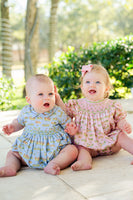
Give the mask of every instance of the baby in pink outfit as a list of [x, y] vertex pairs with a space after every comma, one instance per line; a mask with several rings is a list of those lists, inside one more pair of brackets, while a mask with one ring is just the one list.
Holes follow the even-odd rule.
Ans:
[[77, 170], [86, 170], [92, 168], [92, 157], [103, 155], [110, 155], [118, 151], [122, 148], [129, 152], [133, 155], [133, 139], [129, 138], [126, 133], [131, 133], [132, 129], [130, 124], [126, 120], [126, 112], [123, 111], [121, 105], [117, 102], [108, 98], [111, 87], [110, 79], [108, 73], [104, 67], [94, 64], [89, 65], [82, 66], [81, 89], [83, 94], [85, 98], [74, 100], [69, 100], [67, 104], [64, 104], [57, 94], [57, 102], [68, 115], [75, 120], [75, 122], [78, 128], [78, 131], [76, 135], [74, 135], [74, 143], [78, 148], [79, 152], [78, 157], [76, 162], [71, 165], [72, 169], [76, 171]]

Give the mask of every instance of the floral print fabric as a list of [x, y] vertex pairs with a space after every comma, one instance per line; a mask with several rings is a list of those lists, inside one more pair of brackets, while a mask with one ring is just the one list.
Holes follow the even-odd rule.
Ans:
[[117, 122], [121, 119], [125, 118], [126, 117], [126, 113], [122, 111], [122, 109], [121, 105], [113, 100], [107, 99], [97, 102], [92, 102], [88, 100], [85, 98], [81, 99], [75, 100], [69, 100], [67, 104], [66, 105], [67, 113], [70, 117], [75, 119], [76, 124], [79, 129], [78, 133], [74, 136], [74, 143], [95, 150], [101, 150], [103, 151], [113, 146], [116, 142], [118, 135], [120, 131], [117, 127]]
[[66, 126], [66, 124], [71, 122], [71, 119], [62, 111], [60, 107], [56, 106], [50, 111], [49, 112], [41, 113], [36, 113], [31, 105], [28, 105], [23, 108], [18, 117], [18, 122], [25, 127], [24, 128], [22, 135], [16, 139], [16, 140], [12, 147], [12, 151], [17, 151], [21, 156], [27, 164], [29, 167], [42, 169], [43, 168], [48, 164], [48, 162], [58, 155], [61, 149], [63, 149], [66, 145], [71, 143], [70, 137], [69, 136], [64, 130]]

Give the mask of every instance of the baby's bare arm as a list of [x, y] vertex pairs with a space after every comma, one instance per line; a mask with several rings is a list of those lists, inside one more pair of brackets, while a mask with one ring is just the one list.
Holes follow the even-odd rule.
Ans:
[[55, 87], [55, 94], [56, 102], [55, 102], [57, 106], [61, 107], [62, 109], [62, 111], [63, 109], [65, 113], [66, 111], [66, 107], [58, 92], [56, 86]]
[[11, 122], [13, 123], [8, 124], [3, 126], [3, 129], [2, 129], [4, 133], [8, 135], [12, 134], [12, 133], [20, 130], [24, 128], [21, 124], [19, 124], [17, 119], [15, 119]]

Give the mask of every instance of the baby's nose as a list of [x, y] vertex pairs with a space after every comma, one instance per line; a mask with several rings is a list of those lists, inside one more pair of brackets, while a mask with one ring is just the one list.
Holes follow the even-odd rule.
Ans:
[[48, 99], [49, 97], [49, 96], [45, 94], [44, 97], [44, 99]]
[[91, 86], [95, 86], [95, 82], [93, 81], [91, 81], [90, 84]]

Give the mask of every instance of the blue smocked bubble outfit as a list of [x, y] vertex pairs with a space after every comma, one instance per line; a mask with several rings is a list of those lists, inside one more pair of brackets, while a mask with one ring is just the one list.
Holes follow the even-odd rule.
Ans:
[[66, 126], [66, 124], [71, 122], [71, 120], [60, 107], [56, 106], [51, 110], [47, 112], [41, 113], [37, 113], [33, 108], [31, 105], [28, 105], [23, 108], [18, 117], [18, 122], [25, 127], [21, 136], [17, 138], [12, 147], [12, 151], [17, 151], [21, 156], [27, 164], [30, 167], [43, 169], [48, 163], [50, 161], [57, 156], [62, 149], [67, 145], [71, 143], [71, 141], [70, 137], [64, 130]]

